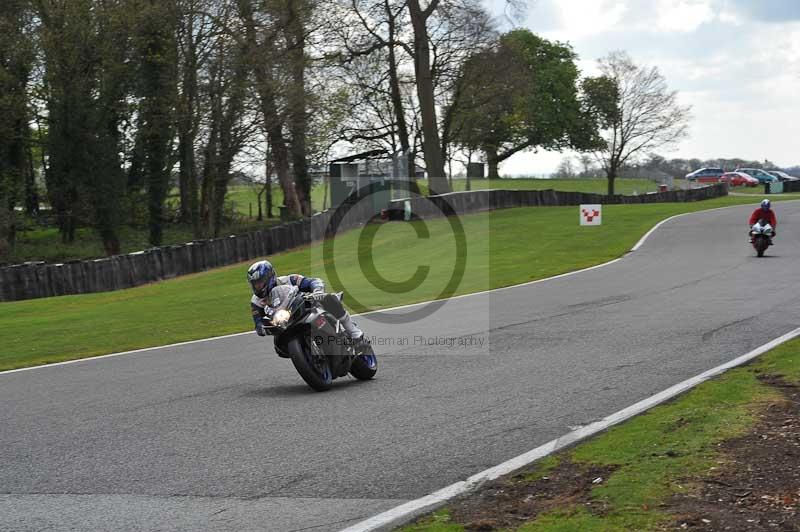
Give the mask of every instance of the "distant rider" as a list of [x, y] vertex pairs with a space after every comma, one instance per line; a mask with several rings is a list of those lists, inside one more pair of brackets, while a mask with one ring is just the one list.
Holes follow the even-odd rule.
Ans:
[[282, 285], [288, 285], [297, 286], [300, 291], [313, 294], [321, 303], [324, 308], [340, 321], [345, 331], [350, 338], [358, 342], [366, 341], [361, 330], [355, 324], [349, 314], [335, 295], [325, 293], [325, 287], [322, 279], [308, 277], [298, 274], [292, 274], [278, 277], [270, 261], [263, 260], [254, 263], [249, 268], [247, 274], [248, 281], [252, 289], [251, 307], [256, 333], [260, 336], [267, 336], [262, 319], [271, 319], [272, 311], [269, 304], [268, 295], [275, 286]]
[[[750, 228], [761, 220], [763, 219], [772, 226], [773, 230], [772, 237], [776, 236], [777, 220], [775, 213], [771, 208], [771, 203], [769, 199], [763, 199], [759, 208], [753, 211], [749, 220], [749, 226]], [[752, 233], [751, 235], [751, 244], [752, 242]]]

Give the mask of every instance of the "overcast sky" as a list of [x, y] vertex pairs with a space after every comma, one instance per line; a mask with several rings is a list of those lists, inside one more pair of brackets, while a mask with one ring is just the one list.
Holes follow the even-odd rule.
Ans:
[[[800, 163], [800, 0], [529, 0], [528, 12], [523, 25], [546, 38], [569, 42], [579, 56], [579, 67], [584, 75], [596, 75], [596, 59], [614, 50], [626, 50], [637, 63], [658, 66], [671, 88], [679, 90], [679, 101], [693, 106], [689, 138], [672, 151], [661, 153], [668, 157], [738, 157], [757, 160], [769, 159], [784, 167]], [[537, 175], [551, 173], [562, 159], [562, 153], [517, 154], [501, 166], [501, 173]], [[504, 0], [482, 0], [495, 15], [502, 16]]]

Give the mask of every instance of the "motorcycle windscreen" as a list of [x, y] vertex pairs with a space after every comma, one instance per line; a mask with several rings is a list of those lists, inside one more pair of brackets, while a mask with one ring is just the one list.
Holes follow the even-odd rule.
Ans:
[[290, 303], [299, 290], [296, 286], [288, 285], [279, 285], [271, 290], [268, 298], [270, 306], [275, 310], [288, 308]]

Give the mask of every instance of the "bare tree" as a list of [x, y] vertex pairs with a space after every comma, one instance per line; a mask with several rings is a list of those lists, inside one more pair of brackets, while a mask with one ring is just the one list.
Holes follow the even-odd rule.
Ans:
[[[428, 4], [424, 28], [415, 27], [412, 21], [414, 8], [408, 0], [353, 0], [342, 12], [338, 36], [341, 43], [340, 64], [351, 82], [356, 121], [344, 131], [346, 139], [407, 154], [409, 171], [415, 167], [417, 151], [416, 142], [421, 138], [424, 153], [428, 145], [426, 139], [438, 138], [443, 178], [445, 161], [452, 161], [453, 153], [450, 139], [453, 125], [453, 112], [459, 100], [459, 75], [463, 62], [477, 50], [487, 46], [496, 38], [489, 16], [477, 0], [442, 0]], [[419, 69], [426, 59], [419, 60], [419, 34], [421, 30], [427, 35], [427, 42], [422, 51], [427, 53], [427, 68]], [[420, 131], [432, 116], [436, 119], [436, 130], [427, 134]], [[430, 156], [425, 155], [424, 160], [432, 180], [436, 182], [438, 172], [431, 172]], [[427, 96], [433, 103], [433, 113], [428, 115], [423, 112]], [[439, 119], [435, 116], [438, 109], [445, 109]], [[431, 79], [419, 81], [420, 73]], [[425, 95], [419, 97], [421, 86]]]
[[335, 37], [339, 47], [335, 55], [339, 83], [347, 95], [350, 109], [341, 129], [341, 139], [364, 149], [384, 149], [391, 153], [404, 152], [409, 170], [414, 169], [417, 153], [412, 147], [414, 116], [414, 105], [408, 105], [409, 90], [414, 84], [411, 68], [409, 23], [405, 0], [349, 0], [336, 15], [337, 19]]
[[554, 177], [571, 178], [577, 177], [575, 166], [573, 159], [569, 156], [565, 156], [562, 160], [557, 169]]
[[287, 0], [282, 7], [281, 27], [286, 44], [286, 54], [290, 89], [287, 94], [288, 124], [291, 137], [290, 147], [293, 175], [299, 202], [304, 216], [310, 216], [313, 212], [311, 204], [311, 180], [308, 168], [307, 145], [309, 98], [307, 87], [308, 48], [316, 2], [308, 0]]
[[203, 157], [201, 200], [201, 217], [211, 235], [218, 236], [223, 220], [223, 207], [234, 161], [254, 132], [255, 127], [250, 117], [254, 114], [247, 109], [249, 64], [247, 43], [236, 37], [244, 31], [238, 24], [234, 6], [224, 4], [219, 14], [220, 25], [227, 29], [217, 37], [209, 59], [209, 71], [206, 91], [209, 114]]
[[198, 136], [200, 132], [204, 106], [200, 103], [202, 75], [207, 69], [208, 59], [214, 44], [213, 34], [220, 31], [215, 22], [215, 17], [210, 15], [214, 10], [209, 4], [214, 0], [177, 0], [178, 18], [176, 37], [179, 76], [176, 124], [177, 128], [178, 144], [180, 211], [180, 220], [185, 223], [191, 222], [195, 238], [201, 237], [197, 158], [196, 153]]
[[594, 161], [593, 157], [587, 153], [583, 153], [578, 156], [578, 160], [581, 169], [580, 176], [586, 178], [590, 177], [594, 177], [595, 170]]
[[243, 24], [246, 54], [255, 79], [255, 90], [258, 96], [264, 132], [267, 138], [272, 165], [284, 194], [284, 202], [290, 217], [300, 217], [302, 213], [302, 206], [294, 185], [290, 164], [290, 150], [285, 129], [287, 114], [284, 103], [283, 87], [291, 85], [291, 81], [283, 75], [284, 69], [281, 60], [286, 48], [285, 43], [281, 38], [283, 28], [280, 17], [280, 6], [269, 5], [251, 0], [237, 0], [237, 9]]
[[638, 156], [657, 149], [671, 146], [686, 137], [691, 108], [678, 103], [677, 92], [668, 89], [665, 79], [656, 67], [637, 66], [626, 52], [617, 51], [598, 61], [603, 75], [615, 82], [617, 89], [616, 112], [611, 116], [603, 135], [606, 147], [594, 153], [608, 179], [608, 195], [614, 194], [614, 182], [623, 166], [634, 161]]
[[422, 7], [420, 0], [408, 0], [408, 5], [414, 36], [413, 52], [417, 92], [419, 100], [421, 115], [423, 148], [431, 193], [438, 194], [452, 191], [445, 175], [444, 164], [441, 148], [434, 87], [434, 73], [432, 69], [429, 28], [429, 20], [439, 4], [441, 0], [430, 0], [426, 8]]

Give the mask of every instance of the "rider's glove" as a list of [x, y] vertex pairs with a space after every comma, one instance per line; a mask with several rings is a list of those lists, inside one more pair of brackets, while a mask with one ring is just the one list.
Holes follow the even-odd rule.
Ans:
[[264, 313], [265, 317], [256, 319], [256, 334], [260, 336], [266, 336], [268, 331], [264, 327], [264, 319], [271, 320], [272, 318], [272, 309], [268, 307], [264, 309]]
[[324, 291], [317, 290], [313, 292], [312, 291], [311, 296], [312, 298], [317, 301], [321, 301], [325, 296], [326, 295]]

